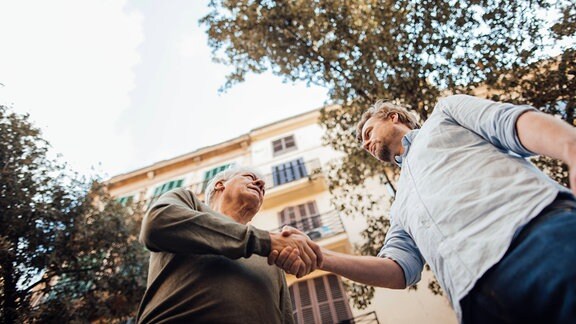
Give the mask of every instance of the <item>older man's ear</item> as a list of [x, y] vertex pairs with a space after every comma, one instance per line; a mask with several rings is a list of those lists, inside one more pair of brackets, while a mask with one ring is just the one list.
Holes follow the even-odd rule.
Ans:
[[215, 184], [214, 189], [216, 191], [220, 191], [224, 189], [225, 189], [224, 182], [225, 181], [219, 181]]

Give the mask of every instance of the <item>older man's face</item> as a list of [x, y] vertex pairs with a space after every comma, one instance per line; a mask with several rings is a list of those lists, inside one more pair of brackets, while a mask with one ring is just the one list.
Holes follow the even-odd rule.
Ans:
[[253, 204], [251, 207], [257, 211], [261, 207], [265, 192], [265, 182], [254, 174], [249, 172], [246, 172], [237, 174], [225, 182], [225, 195], [232, 200], [236, 200], [245, 204]]

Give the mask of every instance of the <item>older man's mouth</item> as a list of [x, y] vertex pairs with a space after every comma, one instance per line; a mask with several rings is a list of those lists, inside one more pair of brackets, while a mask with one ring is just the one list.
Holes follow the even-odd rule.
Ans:
[[257, 192], [259, 196], [263, 196], [262, 195], [261, 189], [260, 191], [258, 188], [253, 187], [249, 187], [249, 189]]

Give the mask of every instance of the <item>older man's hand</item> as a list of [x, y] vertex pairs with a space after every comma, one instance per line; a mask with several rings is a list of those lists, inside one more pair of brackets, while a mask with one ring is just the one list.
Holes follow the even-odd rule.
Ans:
[[288, 273], [296, 275], [299, 278], [313, 271], [322, 265], [323, 259], [320, 247], [309, 238], [302, 232], [292, 227], [284, 226], [282, 233], [271, 233], [272, 245], [272, 250], [268, 258], [268, 262], [270, 265], [274, 264], [283, 269]]

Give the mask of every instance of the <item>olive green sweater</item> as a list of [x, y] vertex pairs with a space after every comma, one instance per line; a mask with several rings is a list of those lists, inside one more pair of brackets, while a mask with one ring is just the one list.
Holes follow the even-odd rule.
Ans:
[[189, 190], [180, 188], [163, 195], [153, 206], [144, 218], [139, 240], [151, 251], [147, 288], [138, 311], [137, 323], [293, 323], [291, 302], [283, 271], [267, 264], [266, 258], [271, 248], [269, 233], [251, 226], [240, 224], [228, 217], [214, 211], [197, 199]]

